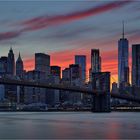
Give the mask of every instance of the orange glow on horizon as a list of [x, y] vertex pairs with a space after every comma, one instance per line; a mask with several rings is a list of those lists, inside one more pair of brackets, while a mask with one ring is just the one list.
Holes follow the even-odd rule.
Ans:
[[[118, 78], [117, 79], [118, 75], [117, 77], [118, 70], [117, 67], [118, 69], [117, 54], [117, 50], [112, 50], [114, 51], [103, 52], [101, 53], [102, 59], [102, 71], [110, 71], [113, 78], [111, 78], [111, 82], [117, 82]], [[69, 64], [73, 64], [74, 62], [74, 57], [76, 54], [80, 54], [76, 51], [78, 50], [67, 50], [63, 51], [54, 53], [51, 54], [51, 65], [56, 65], [60, 66], [62, 70], [67, 67], [69, 67]], [[35, 61], [34, 58], [30, 58], [32, 59], [28, 59], [24, 60], [24, 64], [25, 68], [27, 71], [32, 70], [33, 70], [35, 65]], [[90, 51], [89, 53], [87, 52], [82, 53], [84, 52], [81, 53], [84, 54], [87, 56], [87, 74], [85, 75], [88, 75], [91, 64], [90, 63]]]
[[[51, 65], [56, 65], [60, 66], [62, 70], [68, 67], [69, 67], [70, 64], [74, 64], [74, 56], [77, 54], [82, 55], [86, 55], [87, 62], [86, 71], [86, 75], [89, 76], [89, 70], [91, 66], [90, 61], [90, 51], [84, 50], [80, 50], [79, 52], [79, 49], [73, 49], [71, 50], [67, 50], [56, 52], [50, 54], [51, 58]], [[117, 49], [115, 50], [105, 51], [101, 51], [102, 63], [102, 71], [110, 71], [111, 73], [111, 83], [114, 82], [118, 82], [118, 53]], [[31, 70], [33, 70], [35, 66], [35, 62], [34, 58], [32, 58], [24, 60], [25, 69], [28, 71]], [[131, 56], [129, 58], [130, 77], [130, 82], [131, 80], [131, 62], [132, 64]], [[130, 50], [129, 49], [131, 55], [131, 49]], [[88, 76], [87, 79], [89, 79]]]

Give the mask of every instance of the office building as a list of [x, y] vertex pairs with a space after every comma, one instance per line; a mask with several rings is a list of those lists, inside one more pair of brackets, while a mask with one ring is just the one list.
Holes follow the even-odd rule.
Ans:
[[128, 40], [124, 37], [124, 23], [123, 26], [123, 30], [122, 37], [118, 42], [118, 77], [119, 87], [120, 89], [125, 88], [123, 87], [129, 83], [129, 64], [128, 60], [129, 56], [129, 51], [128, 47], [129, 49], [129, 44]]
[[[46, 89], [46, 103], [50, 105], [55, 106], [58, 102], [59, 104], [60, 98], [60, 90], [52, 89]], [[48, 80], [47, 78], [47, 83], [52, 84], [59, 84], [60, 82], [60, 77], [58, 76], [51, 76]]]
[[81, 78], [84, 83], [86, 80], [86, 56], [84, 55], [75, 55], [75, 64], [78, 64], [80, 68], [81, 74]]
[[50, 55], [49, 55], [42, 53], [35, 53], [35, 69], [36, 71], [45, 72], [47, 78], [48, 75], [50, 75]]
[[100, 53], [99, 49], [92, 49], [91, 52], [91, 72], [97, 73], [95, 72], [101, 72], [101, 60]]
[[5, 89], [4, 85], [1, 85], [0, 83], [0, 101], [3, 101], [5, 97]]
[[[24, 100], [25, 104], [38, 103], [46, 103], [46, 89], [42, 88], [34, 87], [25, 87]], [[34, 71], [28, 71], [26, 74], [26, 75], [25, 79], [31, 81], [36, 82], [36, 81], [40, 82], [44, 82], [45, 80], [45, 72], [38, 71], [32, 70]]]
[[80, 80], [81, 78], [81, 73], [80, 68], [78, 64], [71, 64], [70, 66], [69, 64], [70, 72], [70, 79], [71, 83], [77, 80], [80, 81], [82, 80]]
[[140, 44], [136, 44], [132, 45], [132, 85], [136, 87], [140, 87]]
[[66, 69], [62, 70], [62, 80], [66, 82], [66, 81], [70, 81], [70, 68], [64, 68]]
[[0, 75], [4, 75], [7, 74], [7, 57], [4, 56], [0, 58]]

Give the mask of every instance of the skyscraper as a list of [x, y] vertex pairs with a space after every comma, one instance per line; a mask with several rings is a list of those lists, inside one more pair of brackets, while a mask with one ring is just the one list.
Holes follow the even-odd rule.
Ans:
[[81, 72], [81, 78], [84, 83], [86, 80], [86, 56], [84, 55], [75, 55], [75, 64], [78, 64], [80, 68]]
[[89, 81], [92, 82], [92, 73], [101, 72], [101, 58], [99, 49], [91, 49], [91, 68], [89, 70]]
[[8, 54], [7, 65], [7, 70], [8, 74], [13, 75], [15, 75], [15, 61], [14, 54], [12, 49], [11, 47]]
[[136, 44], [132, 45], [132, 85], [138, 87], [140, 87], [140, 44]]
[[95, 72], [93, 73], [97, 72], [101, 72], [101, 59], [99, 49], [92, 49], [91, 52], [91, 72]]
[[4, 56], [0, 58], [0, 75], [8, 74], [7, 73], [7, 57]]
[[[34, 87], [25, 87], [24, 100], [25, 104], [36, 103], [45, 103], [46, 101], [45, 97], [46, 95], [46, 89], [42, 88]], [[33, 71], [28, 71], [26, 74], [26, 80], [32, 80], [44, 82], [45, 78], [45, 72], [38, 71], [32, 70]]]
[[16, 63], [16, 75], [20, 77], [24, 76], [23, 75], [24, 68], [22, 58], [21, 60], [20, 52], [17, 60]]
[[49, 55], [42, 53], [35, 53], [35, 69], [36, 71], [45, 72], [47, 77], [49, 74], [50, 76], [50, 55]]
[[128, 63], [129, 54], [128, 47], [129, 49], [129, 44], [128, 40], [124, 37], [124, 22], [123, 24], [123, 28], [122, 37], [118, 42], [118, 78], [119, 86], [121, 89], [122, 85], [130, 83], [129, 82], [129, 63], [128, 65], [129, 61]]
[[69, 64], [70, 72], [70, 80], [72, 83], [77, 80], [80, 80], [81, 78], [80, 68], [78, 64], [71, 64], [70, 66]]
[[66, 69], [62, 70], [62, 80], [66, 82], [66, 81], [70, 81], [70, 68], [64, 68]]

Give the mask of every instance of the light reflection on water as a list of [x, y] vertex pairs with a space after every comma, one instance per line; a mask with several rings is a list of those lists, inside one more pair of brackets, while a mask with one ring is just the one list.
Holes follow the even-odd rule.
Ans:
[[33, 139], [37, 138], [38, 139], [47, 138], [68, 139], [75, 138], [86, 139], [90, 138], [113, 139], [117, 138], [128, 139], [140, 138], [140, 113], [136, 113], [132, 112], [128, 113], [119, 112], [105, 113], [99, 113], [99, 114], [87, 112], [82, 112], [78, 113], [74, 112], [35, 112], [37, 113], [20, 112], [16, 113], [12, 112], [1, 112], [0, 115], [0, 139], [6, 139], [4, 138], [15, 139]]

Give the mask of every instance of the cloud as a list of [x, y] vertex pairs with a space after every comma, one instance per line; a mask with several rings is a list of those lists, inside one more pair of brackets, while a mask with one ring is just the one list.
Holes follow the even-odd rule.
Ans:
[[90, 16], [94, 16], [98, 14], [102, 14], [102, 13], [117, 9], [122, 7], [131, 2], [133, 1], [131, 0], [127, 1], [111, 2], [109, 2], [105, 3], [96, 7], [91, 8], [83, 11], [75, 12], [64, 15], [58, 15], [49, 17], [47, 16], [42, 16], [38, 17], [23, 21], [18, 23], [18, 25], [20, 25], [22, 29], [19, 31], [12, 31], [0, 33], [0, 41], [2, 40], [6, 40], [15, 38], [19, 36], [24, 32], [40, 30], [40, 29], [47, 28], [50, 26], [62, 24], [67, 23], [74, 21], [83, 19]]
[[6, 32], [0, 33], [0, 42], [2, 40], [6, 40], [10, 39], [15, 38], [21, 35], [21, 32], [19, 31], [8, 31], [10, 32]]
[[22, 30], [24, 31], [30, 31], [37, 30], [45, 28], [48, 28], [50, 26], [62, 24], [69, 22], [70, 22], [83, 19], [84, 18], [91, 16], [95, 16], [95, 15], [99, 14], [113, 10], [120, 8], [133, 1], [131, 0], [127, 1], [125, 1], [111, 2], [100, 5], [96, 7], [91, 8], [83, 11], [75, 12], [69, 14], [63, 15], [59, 15], [50, 17], [46, 16], [42, 16], [27, 20], [26, 20], [18, 24], [21, 25], [25, 26], [26, 27]]

